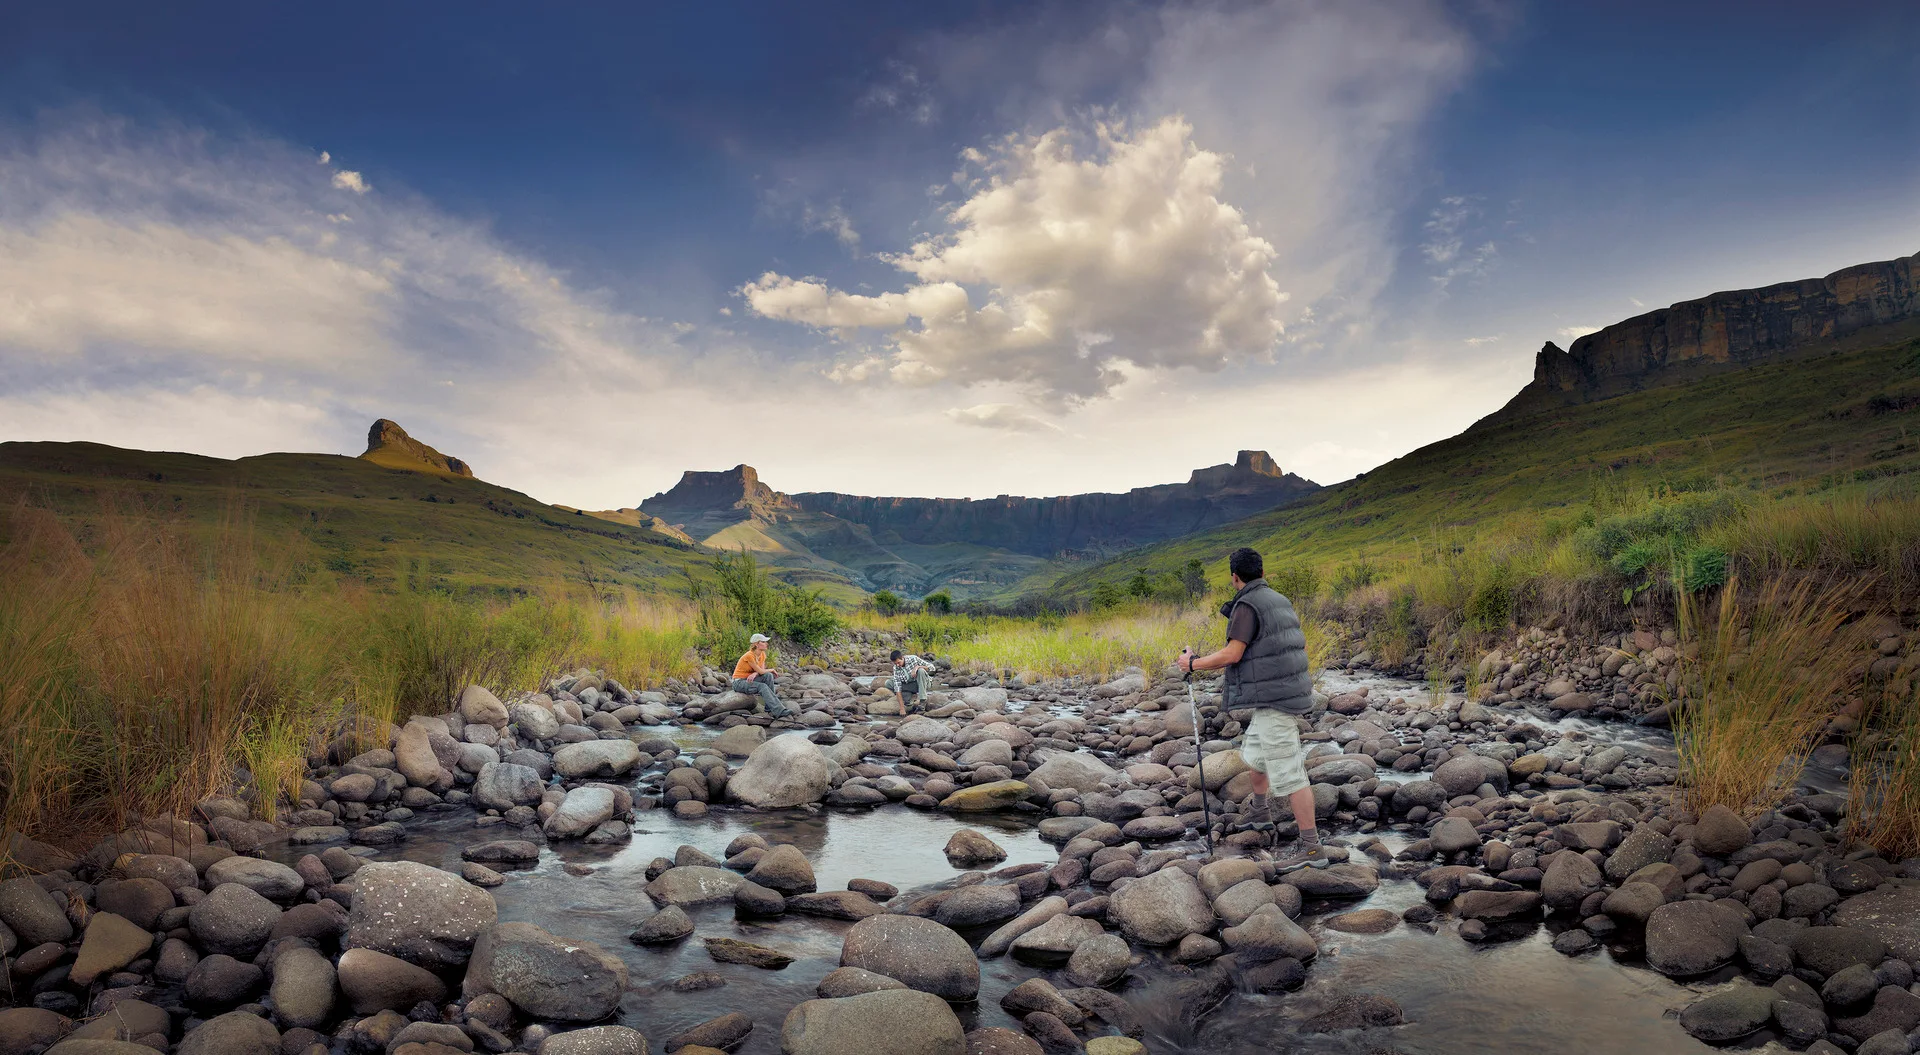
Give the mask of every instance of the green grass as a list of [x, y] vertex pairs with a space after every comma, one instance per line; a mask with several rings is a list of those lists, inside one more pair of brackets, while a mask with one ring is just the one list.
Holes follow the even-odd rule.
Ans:
[[[1633, 604], [1672, 603], [1672, 595], [1623, 597], [1623, 590], [1652, 579], [1706, 582], [1732, 572], [1766, 573], [1788, 568], [1879, 577], [1882, 588], [1911, 597], [1920, 580], [1920, 340], [1898, 345], [1788, 361], [1509, 421], [1488, 422], [1275, 511], [1074, 570], [1040, 589], [1061, 601], [1084, 602], [1102, 582], [1121, 588], [1138, 573], [1165, 582], [1196, 558], [1216, 585], [1225, 580], [1225, 555], [1244, 544], [1263, 552], [1270, 576], [1299, 575], [1324, 599], [1354, 600], [1383, 613], [1400, 591], [1412, 591], [1425, 624], [1490, 628], [1534, 611], [1578, 609], [1611, 619], [1629, 618]], [[1723, 551], [1731, 566], [1715, 571], [1713, 547]]]

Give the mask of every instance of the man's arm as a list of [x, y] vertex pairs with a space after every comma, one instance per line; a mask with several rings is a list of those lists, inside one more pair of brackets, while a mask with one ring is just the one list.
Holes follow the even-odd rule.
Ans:
[[1184, 650], [1177, 664], [1182, 670], [1205, 670], [1222, 668], [1241, 661], [1247, 647], [1247, 643], [1239, 640], [1230, 640], [1224, 647], [1208, 655], [1195, 657], [1191, 655], [1190, 650]]

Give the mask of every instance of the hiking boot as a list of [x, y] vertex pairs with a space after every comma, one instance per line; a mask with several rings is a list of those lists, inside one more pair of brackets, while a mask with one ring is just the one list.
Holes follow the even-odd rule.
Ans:
[[1331, 862], [1324, 846], [1317, 843], [1310, 847], [1299, 848], [1287, 855], [1274, 857], [1276, 875], [1283, 875], [1309, 867], [1319, 869], [1327, 868]]

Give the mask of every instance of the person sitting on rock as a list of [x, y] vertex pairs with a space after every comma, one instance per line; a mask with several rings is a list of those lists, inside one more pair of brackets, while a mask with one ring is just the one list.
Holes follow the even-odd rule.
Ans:
[[775, 695], [775, 671], [767, 662], [769, 637], [756, 633], [750, 638], [750, 648], [737, 661], [730, 686], [732, 690], [743, 693], [758, 694], [762, 701], [761, 711], [773, 717], [785, 717], [792, 712]]
[[1262, 555], [1246, 547], [1235, 550], [1229, 557], [1230, 581], [1237, 593], [1220, 608], [1228, 623], [1226, 647], [1200, 658], [1184, 648], [1176, 663], [1184, 671], [1225, 668], [1223, 710], [1252, 710], [1242, 745], [1242, 758], [1253, 769], [1253, 793], [1266, 796], [1266, 811], [1277, 835], [1279, 816], [1276, 799], [1287, 797], [1299, 832], [1296, 851], [1277, 860], [1277, 872], [1286, 873], [1307, 867], [1326, 868], [1331, 860], [1318, 839], [1314, 798], [1304, 767], [1296, 717], [1310, 713], [1314, 688], [1302, 629], [1291, 602], [1265, 582]]
[[[886, 684], [901, 700], [904, 709], [910, 713], [924, 706], [928, 689], [928, 678], [936, 668], [932, 662], [918, 655], [905, 653], [895, 648], [890, 655], [893, 667]], [[909, 684], [915, 688], [915, 696], [911, 704], [907, 701], [904, 690]]]

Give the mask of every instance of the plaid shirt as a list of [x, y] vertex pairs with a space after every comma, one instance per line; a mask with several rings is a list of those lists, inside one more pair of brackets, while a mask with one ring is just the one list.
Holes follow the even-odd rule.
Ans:
[[933, 663], [915, 654], [907, 654], [902, 657], [902, 664], [893, 668], [889, 677], [889, 682], [896, 685], [912, 678], [918, 673], [924, 671], [930, 678], [938, 669]]

